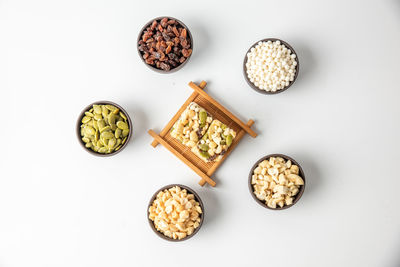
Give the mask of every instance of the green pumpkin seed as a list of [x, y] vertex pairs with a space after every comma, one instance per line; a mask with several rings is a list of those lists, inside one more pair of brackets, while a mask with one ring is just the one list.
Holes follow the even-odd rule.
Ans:
[[225, 140], [221, 140], [220, 143], [220, 145], [225, 145], [226, 143], [226, 141]]
[[123, 144], [126, 142], [127, 138], [126, 136], [122, 141], [122, 145]]
[[129, 135], [129, 131], [131, 131], [129, 129], [126, 129], [122, 130], [122, 137], [125, 137]]
[[97, 122], [98, 128], [101, 129], [105, 127], [106, 125], [105, 121], [102, 119], [98, 121]]
[[207, 140], [208, 138], [208, 133], [206, 133], [202, 138], [202, 140]]
[[105, 105], [105, 106], [108, 110], [113, 111], [117, 108], [112, 105]]
[[204, 151], [208, 151], [209, 150], [209, 146], [206, 144], [199, 144], [199, 146], [200, 150]]
[[116, 118], [115, 114], [111, 113], [112, 114], [109, 114], [108, 118], [108, 122], [110, 125], [115, 124]]
[[97, 105], [93, 105], [93, 110], [95, 114], [101, 114], [102, 112], [101, 106]]
[[121, 111], [119, 114], [126, 122], [127, 118]]
[[88, 116], [84, 116], [81, 121], [81, 122], [85, 124], [89, 122], [91, 119], [92, 118]]
[[91, 148], [96, 152], [98, 152], [99, 148], [98, 146], [95, 146]]
[[230, 134], [229, 134], [226, 139], [226, 145], [229, 146], [232, 144], [233, 136]]
[[199, 113], [199, 116], [200, 124], [205, 124], [207, 117], [207, 112], [203, 110], [202, 109]]
[[82, 140], [86, 143], [90, 142], [90, 139], [86, 137], [83, 137]]
[[224, 124], [223, 124], [220, 126], [222, 130], [224, 130], [228, 127]]
[[94, 135], [94, 140], [97, 142], [99, 140], [100, 136], [100, 132], [96, 130], [95, 137]]
[[99, 120], [103, 119], [103, 116], [100, 114], [95, 114], [94, 117], [95, 120], [99, 121]]
[[114, 108], [116, 109], [111, 112], [114, 114], [118, 114], [120, 110], [118, 108]]
[[115, 140], [117, 139], [113, 138], [109, 140], [108, 147], [110, 149], [114, 148], [114, 146], [115, 146], [117, 141]]
[[98, 127], [98, 122], [94, 120], [92, 123], [93, 123], [93, 128], [97, 129], [96, 130], [100, 129]]
[[105, 131], [107, 132], [102, 132], [101, 135], [102, 138], [106, 139], [110, 139], [114, 137], [114, 134], [110, 131]]
[[95, 129], [93, 127], [89, 126], [88, 125], [85, 129], [85, 133], [87, 133], [89, 135], [94, 135], [95, 133]]
[[85, 112], [85, 115], [89, 117], [94, 117], [93, 113], [89, 112]]
[[111, 130], [111, 127], [110, 126], [106, 126], [102, 128], [100, 128], [100, 132], [102, 132], [106, 131]]
[[200, 155], [208, 159], [210, 156], [208, 152], [200, 150]]
[[118, 138], [117, 141], [116, 146], [119, 146], [122, 142], [121, 138]]
[[92, 143], [87, 143], [86, 142], [85, 147], [89, 148], [93, 146]]
[[117, 128], [115, 132], [115, 137], [118, 139], [122, 134], [122, 130], [118, 128]]
[[114, 151], [118, 151], [122, 146], [123, 145], [121, 145], [117, 146], [114, 150]]
[[117, 127], [123, 130], [129, 129], [128, 125], [124, 122], [120, 121], [117, 122]]
[[92, 113], [93, 113], [94, 110], [93, 107], [88, 111]]
[[98, 152], [101, 153], [106, 153], [107, 152], [107, 148], [106, 147], [103, 147], [99, 148]]

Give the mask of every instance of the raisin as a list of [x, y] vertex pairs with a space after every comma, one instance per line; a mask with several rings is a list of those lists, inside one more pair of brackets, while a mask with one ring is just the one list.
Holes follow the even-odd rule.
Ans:
[[165, 28], [166, 27], [168, 22], [168, 18], [163, 18], [160, 22], [160, 24], [163, 25], [161, 26]]
[[169, 54], [172, 48], [171, 49], [171, 45], [168, 45], [168, 46], [165, 51], [165, 53]]
[[157, 24], [158, 24], [156, 20], [154, 20], [150, 28], [152, 29], [150, 30], [154, 30], [157, 26]]
[[180, 36], [186, 38], [187, 34], [187, 30], [184, 28], [181, 33]]
[[160, 68], [166, 71], [169, 71], [170, 70], [170, 66], [168, 64], [164, 63], [160, 63]]

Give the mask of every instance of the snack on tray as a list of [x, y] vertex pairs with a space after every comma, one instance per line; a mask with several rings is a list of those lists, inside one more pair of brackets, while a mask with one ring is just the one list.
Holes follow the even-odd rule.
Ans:
[[196, 146], [192, 148], [192, 152], [194, 153], [206, 162], [216, 162], [220, 161], [232, 143], [236, 136], [236, 132], [228, 127], [224, 124], [218, 120], [213, 120], [206, 134], [198, 142]]
[[191, 102], [188, 106], [183, 112], [180, 117], [175, 123], [170, 133], [172, 137], [178, 140], [185, 145], [189, 147], [195, 147], [199, 139], [206, 133], [209, 126], [212, 121], [212, 118], [210, 114], [208, 114], [206, 110], [194, 102]]

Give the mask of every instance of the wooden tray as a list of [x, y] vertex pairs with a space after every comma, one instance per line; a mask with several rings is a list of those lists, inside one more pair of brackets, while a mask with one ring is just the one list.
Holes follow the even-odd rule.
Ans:
[[[215, 100], [203, 91], [207, 83], [203, 80], [199, 86], [190, 81], [189, 85], [194, 91], [178, 111], [159, 134], [150, 129], [148, 132], [154, 139], [151, 144], [154, 148], [160, 143], [192, 169], [202, 178], [199, 183], [202, 187], [206, 182], [212, 186], [216, 186], [216, 182], [211, 177], [216, 170], [234, 149], [246, 132], [247, 133], [254, 138], [258, 135], [250, 128], [253, 125], [254, 121], [250, 120], [245, 124]], [[213, 117], [213, 119], [217, 119], [234, 130], [237, 134], [228, 150], [220, 161], [207, 163], [192, 153], [190, 148], [182, 144], [170, 135], [169, 133], [174, 124], [179, 118], [181, 114], [191, 102], [195, 102], [207, 110]]]

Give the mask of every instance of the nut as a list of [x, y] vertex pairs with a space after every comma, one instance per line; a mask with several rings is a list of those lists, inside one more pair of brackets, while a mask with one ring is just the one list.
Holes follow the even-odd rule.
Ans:
[[155, 228], [166, 236], [173, 239], [182, 239], [189, 235], [193, 234], [194, 230], [199, 227], [201, 219], [199, 215], [203, 213], [199, 203], [195, 199], [193, 194], [188, 193], [186, 189], [182, 189], [178, 186], [174, 186], [174, 187], [160, 191], [157, 195], [151, 206], [149, 208], [149, 219], [153, 221]]
[[290, 160], [286, 161], [280, 157], [270, 157], [269, 159], [263, 161], [254, 169], [251, 182], [255, 196], [260, 200], [265, 201], [267, 206], [274, 209], [278, 206], [282, 208], [284, 206], [293, 204], [294, 197], [298, 194], [300, 186], [304, 185], [304, 180], [299, 175], [299, 167], [293, 164]]

